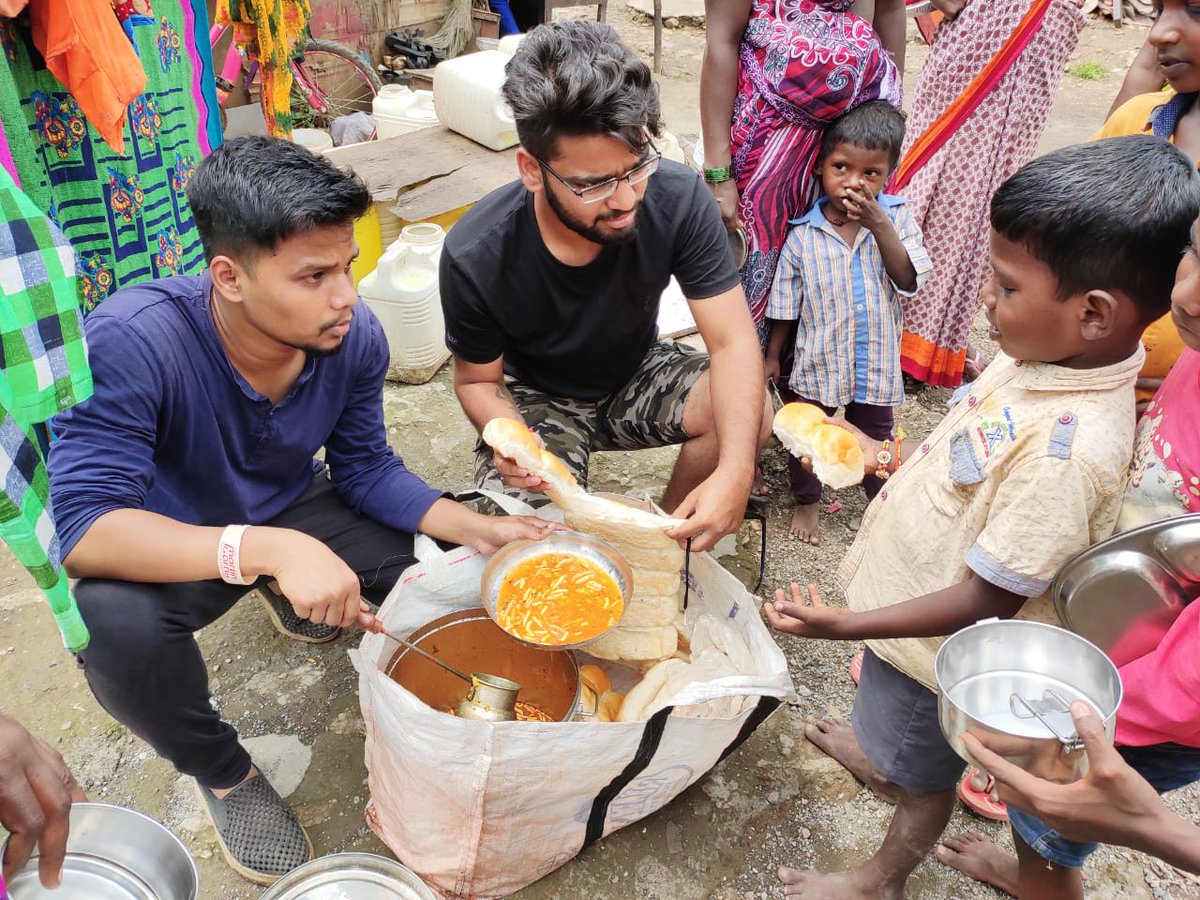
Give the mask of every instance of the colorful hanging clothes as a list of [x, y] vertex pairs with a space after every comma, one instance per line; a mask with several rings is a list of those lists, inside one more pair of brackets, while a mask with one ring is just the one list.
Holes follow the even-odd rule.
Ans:
[[293, 81], [290, 62], [298, 43], [304, 35], [311, 15], [308, 0], [218, 0], [215, 18], [218, 24], [234, 26], [234, 40], [237, 45], [246, 48], [259, 63], [264, 112], [269, 133], [274, 136], [290, 138], [292, 131], [291, 92]]
[[63, 235], [18, 188], [9, 175], [0, 168], [0, 475], [5, 485], [0, 497], [0, 536], [47, 596], [67, 648], [75, 653], [87, 646], [88, 635], [62, 569], [58, 539], [50, 509], [49, 478], [32, 426], [92, 394], [92, 380], [78, 303], [77, 268], [74, 253]]
[[[1084, 19], [1073, 0], [1051, 0], [1037, 31], [996, 84], [937, 152], [914, 174], [903, 194], [910, 199], [934, 265], [929, 281], [905, 305], [905, 331], [901, 349], [903, 370], [909, 375], [927, 384], [954, 387], [961, 383], [971, 322], [981, 308], [981, 292], [988, 273], [989, 206], [994, 190], [1034, 155], [1069, 56], [1076, 44]], [[970, 0], [956, 19], [941, 24], [919, 79], [907, 127], [905, 155], [963, 93], [1018, 28], [1037, 0]]]
[[[202, 246], [184, 192], [199, 161], [222, 141], [204, 0], [139, 0], [118, 4], [146, 73], [147, 87], [129, 106], [124, 127], [125, 155], [114, 152], [86, 120], [77, 101], [46, 68], [23, 18], [0, 20], [0, 163], [14, 175], [23, 192], [65, 233], [82, 265], [81, 303], [86, 313], [116, 289], [149, 279], [176, 274], [197, 274], [206, 268]], [[128, 41], [118, 29], [118, 40]]]
[[42, 55], [46, 66], [73, 97], [86, 118], [114, 151], [124, 154], [123, 132], [128, 105], [146, 88], [146, 77], [137, 54], [128, 40], [123, 40], [122, 30], [109, 0], [30, 0], [29, 15], [33, 43]]
[[868, 100], [884, 99], [900, 107], [902, 86], [898, 71], [868, 22], [847, 12], [852, 0], [755, 0], [740, 50], [739, 76], [731, 129], [732, 162], [740, 199], [739, 212], [746, 230], [748, 253], [742, 272], [742, 285], [760, 336], [770, 289], [790, 220], [809, 211], [819, 190], [812, 175], [823, 131], [834, 119]]

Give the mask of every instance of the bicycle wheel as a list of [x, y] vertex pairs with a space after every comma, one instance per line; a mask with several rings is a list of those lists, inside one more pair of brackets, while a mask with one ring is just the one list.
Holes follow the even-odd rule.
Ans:
[[360, 111], [371, 113], [372, 102], [382, 85], [377, 74], [356, 50], [339, 42], [322, 39], [309, 39], [305, 45], [302, 58], [296, 62], [301, 77], [294, 79], [291, 95], [291, 105], [296, 127], [329, 128], [334, 119]]

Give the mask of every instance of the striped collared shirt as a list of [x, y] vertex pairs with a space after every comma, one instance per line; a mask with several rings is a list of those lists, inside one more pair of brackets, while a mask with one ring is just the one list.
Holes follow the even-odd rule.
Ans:
[[[902, 298], [913, 294], [900, 290], [889, 278], [878, 246], [870, 230], [861, 227], [850, 247], [822, 214], [827, 198], [821, 198], [805, 216], [795, 220], [783, 247], [766, 314], [770, 319], [798, 321], [794, 366], [788, 385], [800, 396], [834, 408], [851, 402], [890, 407], [904, 402], [904, 394], [899, 352], [902, 333]], [[893, 223], [915, 269], [918, 290], [932, 267], [918, 226], [904, 199], [883, 193], [876, 199]]]

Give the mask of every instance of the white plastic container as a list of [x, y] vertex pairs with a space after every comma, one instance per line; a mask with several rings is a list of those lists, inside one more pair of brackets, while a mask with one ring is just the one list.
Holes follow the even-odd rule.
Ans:
[[390, 348], [389, 380], [418, 384], [427, 382], [451, 356], [445, 346], [445, 329], [438, 285], [438, 268], [445, 232], [438, 224], [420, 223], [404, 227], [399, 239], [386, 248], [375, 270], [363, 277], [358, 287], [362, 299], [379, 318]]
[[499, 43], [498, 50], [506, 55], [511, 56], [515, 54], [517, 48], [524, 37], [524, 34], [510, 34], [499, 39]]
[[665, 159], [681, 163], [686, 164], [685, 155], [676, 136], [668, 131], [664, 130], [660, 138], [656, 139], [655, 143]]
[[438, 124], [438, 117], [434, 107], [434, 99], [431, 91], [414, 91], [403, 85], [390, 84], [382, 87], [372, 103], [372, 117], [376, 124], [378, 139], [386, 139], [409, 133]]
[[505, 77], [505, 68], [511, 57], [497, 50], [467, 54], [441, 63], [434, 69], [433, 90], [436, 113], [441, 123], [452, 130], [495, 151], [505, 150], [519, 142], [512, 113], [500, 93]]
[[329, 133], [321, 129], [309, 128], [297, 128], [292, 130], [292, 141], [319, 155], [333, 148], [333, 142]]

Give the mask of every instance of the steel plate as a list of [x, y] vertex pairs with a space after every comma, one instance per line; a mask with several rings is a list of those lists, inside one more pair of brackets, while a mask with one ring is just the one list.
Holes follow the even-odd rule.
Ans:
[[1050, 589], [1061, 621], [1071, 630], [1096, 644], [1119, 665], [1146, 654], [1157, 645], [1181, 610], [1200, 592], [1200, 514], [1165, 519], [1109, 538], [1080, 553], [1064, 565]]

